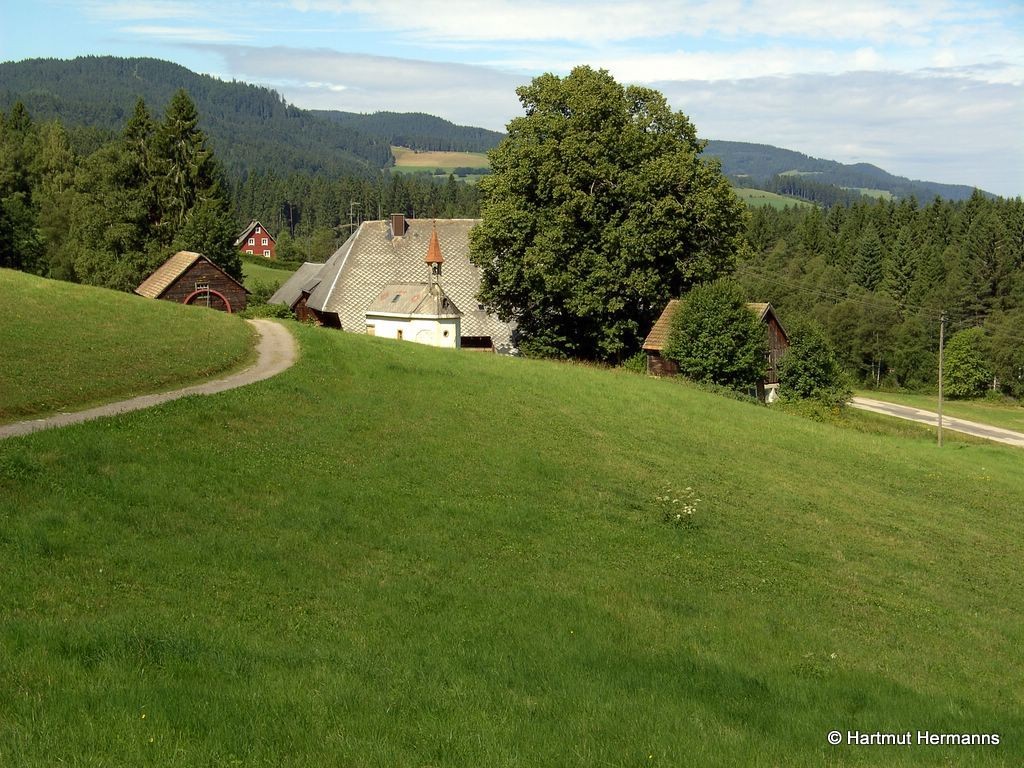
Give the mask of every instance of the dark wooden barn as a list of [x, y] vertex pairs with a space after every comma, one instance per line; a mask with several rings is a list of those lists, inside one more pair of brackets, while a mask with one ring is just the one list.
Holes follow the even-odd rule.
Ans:
[[[767, 347], [765, 351], [767, 367], [764, 379], [757, 384], [758, 395], [762, 400], [778, 386], [778, 364], [790, 345], [789, 338], [774, 309], [769, 303], [748, 303], [747, 306], [767, 328]], [[662, 353], [667, 343], [672, 323], [672, 319], [681, 304], [680, 300], [672, 299], [668, 304], [653, 326], [643, 345], [643, 349], [647, 356], [647, 370], [650, 375], [667, 376], [679, 374], [678, 365], [673, 361], [663, 357]]]
[[136, 288], [135, 293], [148, 298], [172, 301], [179, 303], [205, 306], [230, 313], [242, 311], [246, 308], [248, 289], [203, 255], [195, 252], [181, 251], [171, 257]]

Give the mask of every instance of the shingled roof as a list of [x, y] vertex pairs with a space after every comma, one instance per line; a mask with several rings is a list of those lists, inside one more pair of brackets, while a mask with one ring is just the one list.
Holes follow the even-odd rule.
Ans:
[[159, 297], [198, 260], [203, 260], [210, 264], [213, 268], [223, 273], [226, 277], [239, 285], [246, 293], [250, 293], [242, 284], [227, 274], [224, 270], [202, 254], [188, 251], [179, 251], [172, 256], [159, 267], [136, 288], [134, 292], [142, 296], [155, 299]]
[[325, 263], [314, 263], [306, 262], [287, 279], [268, 299], [268, 303], [275, 304], [284, 304], [292, 308], [304, 292], [312, 292], [320, 281], [320, 273], [323, 269]]
[[485, 311], [477, 299], [481, 281], [480, 270], [469, 261], [469, 233], [479, 221], [474, 219], [406, 219], [405, 233], [400, 236], [393, 236], [387, 221], [366, 221], [327, 262], [319, 274], [320, 282], [307, 300], [307, 306], [318, 312], [336, 314], [343, 329], [362, 333], [365, 328], [365, 313], [386, 285], [418, 283], [429, 278], [430, 268], [425, 262], [432, 232], [435, 228], [440, 248], [444, 255], [440, 283], [446, 295], [462, 312], [461, 332], [464, 337], [490, 337], [496, 349], [503, 352], [511, 352], [511, 326]]
[[655, 323], [644, 342], [642, 349], [646, 351], [659, 351], [663, 350], [668, 338], [671, 327], [671, 320], [677, 310], [680, 303], [679, 299], [671, 299]]
[[386, 285], [366, 310], [366, 314], [385, 315], [400, 315], [405, 316], [420, 315], [428, 317], [459, 317], [461, 313], [457, 306], [447, 298], [443, 290], [432, 292], [429, 283], [400, 283]]

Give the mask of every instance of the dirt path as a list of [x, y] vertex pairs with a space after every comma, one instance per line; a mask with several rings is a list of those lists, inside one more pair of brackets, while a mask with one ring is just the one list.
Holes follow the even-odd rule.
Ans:
[[248, 320], [258, 331], [257, 352], [258, 358], [255, 364], [242, 371], [227, 377], [172, 391], [141, 396], [78, 412], [61, 413], [45, 418], [16, 422], [0, 426], [0, 439], [27, 434], [44, 429], [69, 425], [146, 408], [194, 394], [214, 394], [263, 380], [282, 372], [293, 365], [297, 357], [297, 346], [291, 333], [281, 324], [266, 320]]
[[[1024, 447], [1024, 433], [1017, 432], [975, 422], [951, 417], [943, 414], [943, 428], [994, 441], [1019, 447]], [[854, 397], [850, 404], [857, 408], [930, 425], [937, 426], [937, 413], [906, 406], [860, 397]]]

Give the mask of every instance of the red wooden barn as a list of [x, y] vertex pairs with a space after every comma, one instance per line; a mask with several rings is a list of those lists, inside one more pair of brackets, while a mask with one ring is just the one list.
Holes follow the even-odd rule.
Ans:
[[249, 290], [202, 254], [186, 251], [180, 251], [171, 257], [136, 288], [135, 293], [148, 298], [166, 300], [184, 304], [202, 305], [230, 313], [245, 310]]
[[252, 220], [235, 241], [235, 245], [243, 254], [261, 256], [272, 259], [276, 258], [276, 240], [258, 220]]

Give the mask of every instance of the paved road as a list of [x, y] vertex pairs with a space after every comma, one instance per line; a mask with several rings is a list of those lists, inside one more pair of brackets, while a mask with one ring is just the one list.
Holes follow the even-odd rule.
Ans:
[[47, 418], [17, 422], [0, 426], [0, 439], [16, 436], [54, 427], [59, 427], [146, 408], [194, 394], [213, 394], [236, 388], [272, 377], [292, 366], [297, 358], [297, 349], [293, 335], [283, 325], [267, 320], [248, 320], [258, 331], [257, 352], [258, 358], [255, 364], [242, 371], [224, 378], [168, 392], [146, 395], [93, 408], [88, 410], [70, 413], [60, 413]]
[[[1024, 447], [1024, 433], [1017, 432], [975, 422], [950, 417], [943, 414], [943, 429], [962, 433], [1019, 447]], [[854, 397], [851, 402], [852, 406], [861, 409], [930, 425], [937, 426], [938, 418], [937, 413], [906, 406], [860, 397]]]

